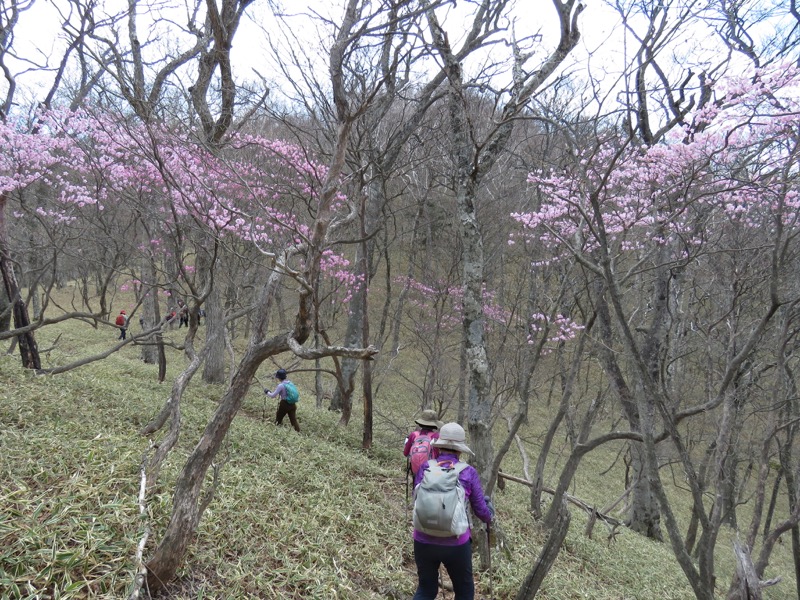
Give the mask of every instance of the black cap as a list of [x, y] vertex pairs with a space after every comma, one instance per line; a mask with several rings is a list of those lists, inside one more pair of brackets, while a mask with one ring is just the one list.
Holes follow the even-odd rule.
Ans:
[[285, 369], [280, 369], [275, 373], [275, 377], [280, 380], [285, 380], [287, 377], [287, 373]]

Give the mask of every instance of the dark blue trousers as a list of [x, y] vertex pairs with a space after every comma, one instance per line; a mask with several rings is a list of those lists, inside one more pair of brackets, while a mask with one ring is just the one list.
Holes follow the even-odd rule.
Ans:
[[418, 573], [419, 583], [413, 600], [434, 600], [438, 592], [438, 573], [440, 564], [444, 564], [453, 584], [455, 595], [455, 600], [473, 600], [475, 595], [472, 565], [472, 553], [471, 540], [459, 546], [444, 546], [419, 542], [414, 540], [414, 555]]

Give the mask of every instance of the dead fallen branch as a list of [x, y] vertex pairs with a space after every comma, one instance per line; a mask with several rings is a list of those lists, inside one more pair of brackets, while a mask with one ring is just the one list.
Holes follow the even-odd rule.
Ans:
[[149, 447], [142, 458], [140, 483], [140, 487], [138, 501], [140, 516], [144, 524], [144, 532], [138, 544], [135, 559], [136, 569], [136, 573], [130, 595], [128, 596], [128, 600], [138, 600], [146, 580], [147, 569], [144, 565], [143, 554], [150, 532], [150, 524], [146, 521], [147, 515], [146, 499], [147, 481], [147, 472], [148, 454], [153, 447], [152, 440]]
[[[565, 493], [564, 497], [566, 501], [586, 512], [589, 516], [589, 522], [586, 533], [590, 538], [593, 525], [598, 519], [609, 527], [609, 539], [613, 538], [617, 533], [618, 528], [624, 525], [623, 521], [610, 516], [602, 512], [595, 507], [576, 497]], [[533, 488], [534, 483], [525, 479], [500, 472], [497, 477], [519, 483], [527, 486]], [[555, 495], [555, 490], [543, 486], [542, 491], [551, 495]]]

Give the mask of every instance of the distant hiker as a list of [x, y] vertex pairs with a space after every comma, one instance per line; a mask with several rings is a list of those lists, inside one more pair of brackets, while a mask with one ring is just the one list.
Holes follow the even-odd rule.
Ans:
[[438, 458], [430, 460], [422, 466], [415, 479], [414, 504], [414, 553], [419, 582], [413, 600], [432, 600], [438, 595], [438, 573], [440, 564], [444, 564], [452, 582], [456, 600], [473, 600], [475, 592], [473, 579], [471, 534], [466, 505], [470, 505], [476, 517], [488, 524], [493, 519], [493, 512], [484, 495], [478, 474], [474, 467], [459, 461], [460, 452], [473, 453], [465, 443], [465, 430], [456, 423], [447, 423], [439, 430], [439, 438], [431, 443], [439, 452]]
[[273, 391], [266, 389], [264, 390], [267, 396], [272, 398], [276, 397], [280, 397], [280, 401], [277, 408], [276, 417], [276, 424], [281, 425], [284, 418], [287, 414], [294, 429], [299, 432], [300, 430], [296, 415], [297, 403], [299, 399], [299, 394], [296, 386], [291, 381], [287, 379], [287, 372], [283, 369], [279, 369], [274, 376], [279, 383]]
[[409, 461], [408, 465], [413, 476], [416, 476], [422, 464], [426, 462], [433, 457], [431, 453], [431, 442], [435, 439], [439, 437], [438, 429], [441, 424], [437, 419], [437, 414], [432, 410], [424, 410], [415, 422], [420, 428], [410, 433], [406, 440], [403, 452], [404, 456], [409, 457]]
[[187, 305], [181, 301], [179, 301], [179, 324], [178, 329], [185, 325], [188, 329], [189, 321], [189, 309]]
[[119, 327], [120, 331], [119, 340], [125, 340], [128, 322], [128, 318], [125, 310], [121, 310], [119, 314], [116, 318], [115, 324]]

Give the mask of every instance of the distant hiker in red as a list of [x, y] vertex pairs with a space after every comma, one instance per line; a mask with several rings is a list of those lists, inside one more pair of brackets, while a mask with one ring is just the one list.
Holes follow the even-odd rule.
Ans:
[[287, 379], [287, 372], [283, 369], [279, 369], [274, 376], [279, 383], [273, 391], [265, 389], [265, 394], [270, 398], [280, 397], [280, 401], [276, 413], [276, 424], [281, 425], [284, 417], [288, 415], [290, 421], [294, 429], [299, 432], [300, 430], [296, 415], [297, 403], [299, 399], [299, 393], [296, 386], [292, 382]]
[[126, 340], [126, 335], [128, 320], [125, 310], [121, 310], [115, 321], [116, 326], [118, 326], [120, 330], [119, 340]]
[[412, 473], [415, 477], [422, 464], [426, 463], [429, 458], [433, 458], [431, 451], [431, 442], [439, 436], [438, 430], [440, 423], [437, 418], [437, 414], [432, 410], [424, 410], [415, 422], [420, 428], [410, 433], [406, 440], [403, 452], [404, 456], [409, 457], [409, 467]]

